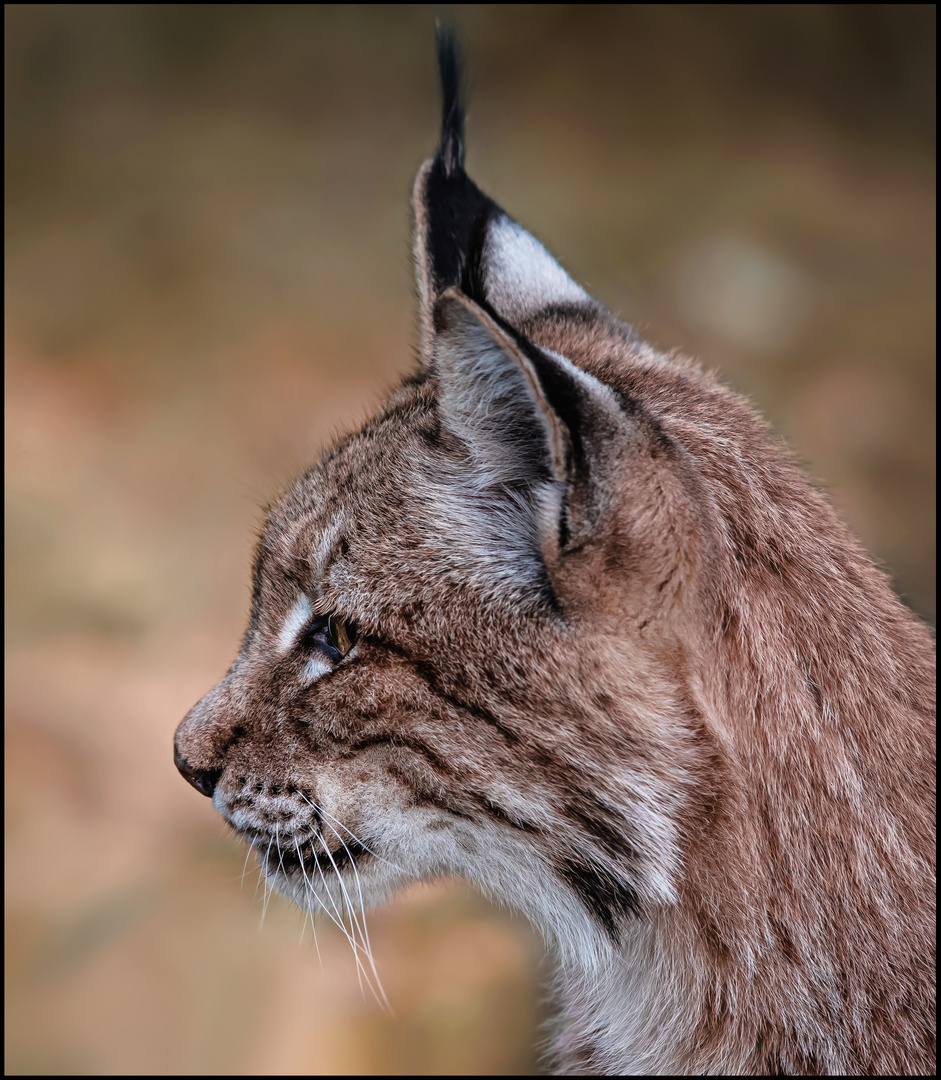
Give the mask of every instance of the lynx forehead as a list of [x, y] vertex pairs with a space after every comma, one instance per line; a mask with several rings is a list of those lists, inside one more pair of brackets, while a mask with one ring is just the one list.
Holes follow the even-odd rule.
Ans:
[[748, 405], [690, 363], [657, 353], [576, 284], [544, 246], [479, 190], [464, 171], [463, 120], [455, 45], [446, 35], [438, 43], [445, 103], [439, 152], [418, 171], [412, 202], [421, 334], [419, 364], [361, 429], [346, 436], [270, 507], [255, 555], [250, 623], [232, 667], [177, 728], [176, 766], [255, 850], [269, 880], [303, 907], [343, 925], [365, 979], [375, 986], [364, 911], [411, 881], [455, 873], [525, 914], [543, 933], [557, 965], [554, 1064], [564, 1073], [927, 1073], [934, 1069], [934, 647], [930, 636]]

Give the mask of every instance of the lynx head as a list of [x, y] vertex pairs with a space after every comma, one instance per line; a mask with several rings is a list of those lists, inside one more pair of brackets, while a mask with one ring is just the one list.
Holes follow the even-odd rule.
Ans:
[[463, 170], [462, 116], [453, 46], [443, 39], [444, 120], [440, 150], [419, 170], [413, 197], [415, 259], [420, 299], [420, 366], [362, 429], [338, 441], [268, 512], [255, 557], [251, 617], [241, 648], [227, 675], [189, 713], [176, 732], [175, 755], [180, 771], [257, 851], [272, 882], [304, 906], [331, 908], [354, 883], [374, 902], [408, 881], [456, 873], [523, 909], [550, 933], [618, 936], [618, 926], [648, 900], [672, 896], [673, 829], [668, 811], [683, 787], [682, 763], [659, 753], [663, 724], [684, 711], [678, 648], [703, 554], [691, 525], [697, 512], [681, 449], [656, 417], [613, 376], [629, 356], [655, 358], [576, 284], [542, 245], [477, 188]]
[[694, 879], [699, 915], [725, 949], [749, 931], [733, 924], [757, 892], [745, 874], [728, 878], [722, 861], [751, 859], [754, 790], [786, 809], [816, 797], [792, 765], [807, 747], [810, 777], [819, 744], [792, 731], [859, 712], [860, 664], [893, 667], [886, 636], [869, 635], [864, 657], [846, 649], [846, 626], [909, 627], [881, 576], [746, 405], [699, 370], [656, 353], [576, 284], [544, 246], [477, 188], [464, 171], [463, 123], [454, 46], [444, 37], [440, 52], [445, 107], [440, 150], [420, 168], [413, 192], [414, 250], [420, 305], [420, 364], [365, 426], [337, 442], [268, 512], [255, 557], [251, 617], [239, 653], [224, 679], [192, 709], [175, 733], [177, 767], [257, 851], [271, 881], [305, 907], [338, 910], [350, 893], [377, 902], [406, 882], [454, 873], [525, 912], [567, 956], [607, 957], [645, 913], [675, 904]]
[[412, 202], [420, 319], [420, 364], [368, 423], [339, 441], [269, 511], [256, 551], [250, 621], [232, 668], [180, 723], [174, 744], [177, 767], [257, 852], [269, 881], [307, 909], [350, 914], [350, 935], [368, 948], [351, 903], [378, 902], [409, 881], [456, 874], [528, 915], [555, 947], [567, 977], [570, 1026], [557, 1043], [571, 1071], [739, 1072], [900, 1071], [932, 1010], [923, 919], [932, 908], [933, 841], [931, 727], [934, 708], [934, 652], [928, 634], [747, 405], [690, 364], [656, 353], [577, 285], [540, 243], [477, 188], [463, 170], [463, 119], [454, 46], [446, 36], [440, 46], [445, 115], [439, 152], [418, 171]]

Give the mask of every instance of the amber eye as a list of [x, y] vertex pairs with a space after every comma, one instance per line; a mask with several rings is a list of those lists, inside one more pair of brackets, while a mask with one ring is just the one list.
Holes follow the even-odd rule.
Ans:
[[349, 653], [358, 638], [354, 623], [335, 614], [315, 616], [304, 630], [299, 639], [299, 646], [305, 653], [318, 652], [325, 656], [332, 664], [336, 664]]
[[336, 615], [332, 614], [328, 618], [326, 634], [328, 644], [339, 653], [341, 657], [349, 652], [356, 640], [355, 629], [352, 623], [346, 621]]

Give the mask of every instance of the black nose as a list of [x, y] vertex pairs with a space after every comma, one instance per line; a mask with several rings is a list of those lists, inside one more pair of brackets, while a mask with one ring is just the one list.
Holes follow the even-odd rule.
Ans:
[[181, 775], [197, 790], [202, 794], [211, 798], [223, 770], [222, 769], [204, 770], [197, 769], [190, 765], [180, 754], [178, 748], [174, 744], [174, 762]]

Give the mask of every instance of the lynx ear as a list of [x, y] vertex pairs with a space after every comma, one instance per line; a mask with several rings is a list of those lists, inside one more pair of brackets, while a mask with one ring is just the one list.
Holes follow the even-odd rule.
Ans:
[[630, 423], [611, 389], [558, 355], [539, 348], [453, 287], [438, 300], [433, 313], [434, 333], [433, 363], [440, 385], [439, 405], [444, 426], [467, 446], [471, 457], [470, 487], [490, 490], [492, 498], [529, 499], [542, 543], [551, 539], [564, 551], [575, 550], [593, 535], [604, 499], [606, 456]]
[[445, 33], [438, 40], [443, 97], [442, 143], [435, 158], [423, 163], [413, 188], [414, 254], [421, 315], [423, 361], [429, 361], [434, 337], [432, 315], [436, 302], [449, 287], [458, 286], [466, 296], [491, 309], [511, 325], [518, 326], [526, 315], [557, 305], [593, 303], [590, 297], [573, 281], [543, 245], [504, 212], [470, 180], [463, 169], [463, 133], [464, 113], [460, 92], [460, 74], [455, 41]]

